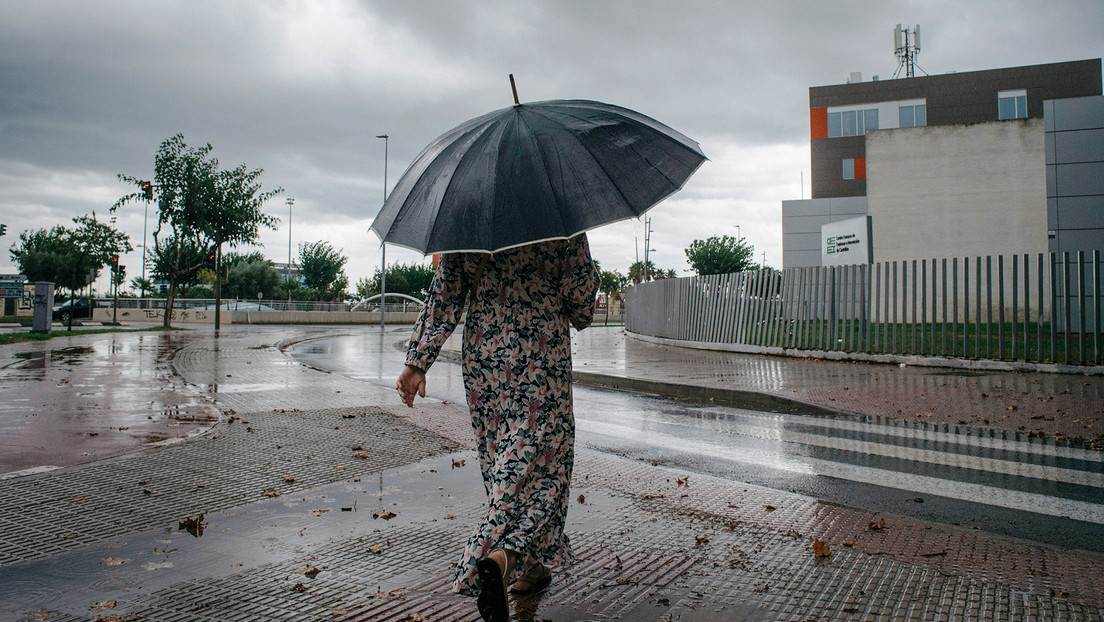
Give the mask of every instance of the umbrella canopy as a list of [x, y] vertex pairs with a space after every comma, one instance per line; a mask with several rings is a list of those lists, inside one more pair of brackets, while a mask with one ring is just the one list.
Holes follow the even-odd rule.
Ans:
[[618, 106], [583, 100], [558, 100], [514, 105], [468, 121], [437, 138], [421, 152], [399, 180], [370, 228], [384, 241], [428, 254], [458, 251], [492, 252], [544, 240], [567, 238], [605, 224], [636, 217], [679, 189], [706, 158], [697, 143], [654, 119]]

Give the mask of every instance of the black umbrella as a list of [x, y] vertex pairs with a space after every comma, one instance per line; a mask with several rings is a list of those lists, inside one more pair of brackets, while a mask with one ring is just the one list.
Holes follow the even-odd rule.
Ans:
[[386, 242], [429, 254], [456, 251], [496, 251], [543, 240], [568, 238], [598, 226], [638, 216], [680, 188], [706, 158], [696, 142], [648, 116], [613, 105], [583, 100], [558, 100], [515, 105], [472, 119], [437, 138], [419, 154], [397, 183], [370, 228]]

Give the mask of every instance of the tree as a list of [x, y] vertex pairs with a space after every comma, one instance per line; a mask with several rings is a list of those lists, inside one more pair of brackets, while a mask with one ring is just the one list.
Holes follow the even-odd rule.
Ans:
[[684, 251], [694, 272], [699, 275], [724, 274], [740, 272], [753, 268], [754, 264], [752, 259], [754, 248], [743, 239], [725, 235], [723, 236], [713, 236], [705, 240], [696, 240]]
[[[410, 264], [396, 264], [388, 267], [386, 281], [388, 294], [404, 294], [418, 298], [424, 299], [427, 293], [435, 272], [431, 265], [412, 263]], [[380, 288], [381, 272], [378, 268], [371, 279], [363, 278], [357, 283], [358, 294], [365, 298], [380, 294]]]
[[[244, 164], [227, 171], [220, 171], [218, 160], [210, 155], [213, 148], [210, 143], [198, 148], [187, 147], [182, 135], [178, 134], [160, 144], [154, 159], [158, 207], [158, 223], [153, 233], [155, 248], [151, 258], [161, 277], [169, 281], [164, 326], [171, 326], [173, 302], [179, 286], [195, 280], [198, 269], [208, 264], [216, 271], [216, 290], [221, 279], [221, 256], [223, 243], [233, 248], [239, 245], [256, 243], [260, 226], [275, 227], [278, 219], [261, 213], [260, 209], [267, 200], [281, 193], [282, 189], [263, 191], [257, 181], [263, 170], [247, 170]], [[136, 186], [137, 191], [121, 197], [111, 209], [145, 198], [144, 181], [136, 177], [120, 174], [119, 180]], [[216, 306], [216, 330], [218, 326], [218, 310]]]
[[599, 288], [606, 296], [606, 317], [605, 322], [608, 326], [609, 315], [612, 304], [613, 297], [624, 289], [629, 280], [626, 276], [616, 271], [607, 271], [599, 270], [600, 282]]
[[339, 250], [335, 250], [329, 243], [322, 241], [311, 243], [299, 243], [300, 275], [307, 288], [317, 290], [323, 299], [334, 300], [343, 294], [348, 285], [348, 279], [343, 270], [347, 260]]
[[113, 265], [113, 259], [122, 253], [132, 250], [128, 235], [117, 231], [105, 223], [99, 222], [93, 215], [74, 218], [75, 228], [71, 229], [58, 225], [49, 230], [25, 231], [20, 234], [20, 242], [10, 248], [11, 259], [19, 264], [20, 270], [30, 281], [51, 281], [60, 289], [68, 289], [72, 297], [76, 291], [90, 284], [105, 265]]
[[226, 264], [226, 294], [233, 297], [247, 299], [256, 297], [260, 294], [269, 299], [273, 299], [280, 285], [281, 277], [270, 260], [266, 259], [259, 252], [247, 255], [228, 254]]
[[[654, 263], [649, 260], [646, 265], [644, 261], [637, 261], [630, 265], [628, 272], [628, 279], [635, 285], [654, 278], [656, 270]], [[647, 280], [644, 276], [647, 275]]]

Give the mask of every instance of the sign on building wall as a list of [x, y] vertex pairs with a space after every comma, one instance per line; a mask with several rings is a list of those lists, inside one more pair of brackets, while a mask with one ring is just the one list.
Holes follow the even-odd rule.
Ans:
[[834, 266], [872, 263], [873, 254], [871, 221], [868, 215], [859, 217], [825, 224], [821, 226], [821, 262], [823, 266]]

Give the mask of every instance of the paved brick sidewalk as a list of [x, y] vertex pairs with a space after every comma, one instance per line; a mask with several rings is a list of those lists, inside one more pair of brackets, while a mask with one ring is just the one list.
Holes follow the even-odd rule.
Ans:
[[[0, 481], [0, 618], [66, 622], [100, 620], [477, 620], [472, 601], [447, 592], [450, 567], [483, 504], [467, 412], [462, 406], [423, 400], [413, 410], [395, 404], [392, 387], [314, 370], [291, 361], [280, 349], [292, 341], [345, 330], [236, 327], [217, 339], [197, 333], [173, 351], [171, 367], [183, 383], [180, 390], [206, 399], [222, 413], [222, 422], [200, 437], [119, 457]], [[516, 602], [516, 620], [853, 620], [1104, 620], [1104, 559], [1098, 555], [1053, 549], [969, 530], [840, 508], [805, 497], [582, 450], [578, 456], [568, 527], [579, 559], [544, 595]], [[189, 535], [186, 521], [202, 514], [203, 536]], [[812, 545], [826, 541], [831, 554], [817, 557]]]

